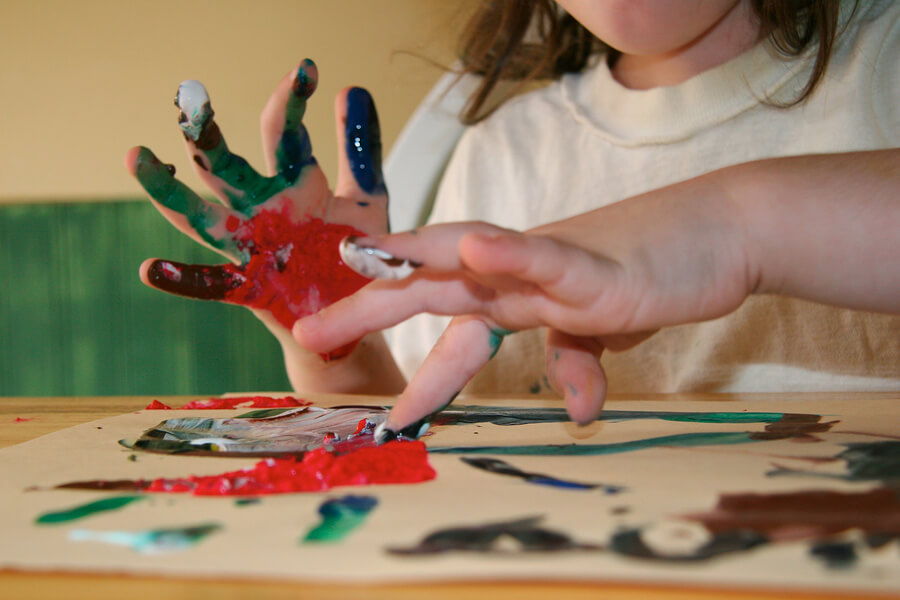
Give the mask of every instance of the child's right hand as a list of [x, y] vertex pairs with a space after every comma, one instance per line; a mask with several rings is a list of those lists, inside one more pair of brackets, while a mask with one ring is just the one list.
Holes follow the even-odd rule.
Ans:
[[606, 395], [606, 378], [598, 360], [604, 350], [628, 349], [662, 327], [717, 318], [737, 309], [751, 293], [774, 293], [860, 310], [900, 313], [900, 149], [780, 158], [736, 165], [522, 233], [483, 223], [447, 223], [399, 234], [352, 241], [342, 251], [348, 264], [382, 279], [317, 314], [297, 321], [293, 333], [304, 347], [323, 351], [370, 331], [385, 328], [423, 311], [455, 317], [397, 402], [385, 425], [394, 432], [415, 436], [433, 412], [443, 407], [490, 358], [506, 333], [527, 328], [549, 327], [546, 349], [548, 379], [563, 396], [572, 419], [585, 423], [599, 415]]
[[[130, 149], [125, 164], [148, 193], [157, 209], [178, 229], [232, 261], [221, 265], [191, 265], [151, 258], [142, 264], [139, 275], [144, 283], [159, 290], [194, 298], [222, 301], [247, 306], [270, 329], [282, 345], [291, 381], [295, 388], [337, 392], [353, 388], [353, 377], [330, 377], [334, 383], [323, 386], [311, 383], [308, 372], [324, 370], [321, 359], [297, 346], [288, 331], [296, 319], [315, 312], [362, 287], [368, 280], [344, 266], [337, 251], [340, 239], [351, 233], [377, 234], [387, 232], [387, 197], [381, 170], [380, 130], [373, 102], [367, 91], [353, 87], [338, 94], [335, 107], [340, 145], [339, 176], [333, 193], [314, 157], [302, 119], [307, 101], [317, 86], [317, 67], [307, 59], [280, 81], [262, 114], [261, 129], [265, 156], [270, 176], [259, 175], [243, 158], [230, 152], [215, 120], [206, 91], [199, 82], [187, 81], [180, 86], [176, 102], [188, 154], [197, 172], [222, 203], [206, 201], [174, 177], [174, 167], [161, 163], [148, 148]], [[325, 359], [340, 358], [351, 351], [356, 341], [350, 339], [348, 345], [320, 355]]]
[[341, 249], [346, 263], [359, 271], [382, 279], [315, 315], [299, 320], [293, 333], [304, 347], [321, 351], [370, 331], [389, 327], [421, 312], [455, 316], [395, 405], [385, 427], [414, 436], [431, 413], [443, 407], [494, 354], [504, 335], [518, 330], [547, 327], [546, 360], [548, 381], [564, 397], [569, 414], [578, 422], [590, 422], [600, 414], [606, 395], [606, 377], [598, 360], [605, 349], [624, 350], [644, 340], [660, 327], [718, 317], [736, 309], [754, 289], [755, 280], [743, 249], [745, 241], [740, 216], [712, 176], [660, 190], [522, 233], [479, 222], [437, 224], [405, 233], [350, 240]]

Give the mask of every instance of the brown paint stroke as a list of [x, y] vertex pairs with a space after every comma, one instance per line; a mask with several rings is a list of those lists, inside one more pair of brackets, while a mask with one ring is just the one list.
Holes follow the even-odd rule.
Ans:
[[749, 433], [752, 440], [770, 440], [789, 439], [799, 442], [816, 442], [822, 439], [812, 434], [828, 432], [840, 420], [821, 422], [821, 415], [807, 414], [785, 413], [779, 420], [765, 426], [764, 431]]
[[682, 515], [685, 519], [700, 522], [713, 534], [729, 531], [748, 530], [765, 535], [775, 541], [826, 537], [852, 529], [859, 529], [870, 535], [900, 536], [900, 501], [898, 490], [883, 487], [864, 492], [845, 492], [818, 490], [780, 493], [742, 493], [721, 495], [715, 508], [711, 512]]

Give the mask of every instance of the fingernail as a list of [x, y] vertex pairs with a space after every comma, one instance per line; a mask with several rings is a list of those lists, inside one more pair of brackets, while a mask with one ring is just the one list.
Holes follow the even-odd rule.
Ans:
[[186, 137], [196, 142], [201, 135], [205, 126], [212, 118], [214, 114], [207, 91], [201, 82], [194, 80], [186, 80], [181, 83], [176, 94], [175, 105], [180, 109], [179, 124]]
[[364, 276], [373, 279], [384, 279], [393, 280], [404, 279], [413, 273], [422, 264], [415, 261], [395, 257], [389, 253], [370, 245], [368, 238], [360, 238], [356, 236], [349, 236], [340, 241], [339, 252], [344, 262], [352, 269]]

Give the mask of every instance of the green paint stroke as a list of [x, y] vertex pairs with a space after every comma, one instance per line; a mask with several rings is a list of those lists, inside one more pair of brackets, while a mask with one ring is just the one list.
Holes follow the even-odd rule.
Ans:
[[66, 523], [87, 517], [95, 514], [119, 509], [136, 501], [146, 498], [146, 496], [130, 495], [125, 496], [120, 496], [110, 497], [80, 505], [64, 510], [45, 513], [39, 516], [34, 522], [43, 525]]
[[329, 499], [319, 507], [319, 512], [322, 518], [321, 522], [310, 530], [303, 539], [302, 543], [323, 543], [336, 542], [341, 540], [365, 521], [369, 513], [374, 509], [378, 502], [376, 498], [369, 496], [359, 496], [350, 495], [340, 498]]
[[73, 541], [95, 541], [113, 545], [126, 547], [143, 554], [161, 554], [186, 550], [216, 531], [220, 530], [222, 526], [216, 523], [209, 523], [187, 527], [134, 531], [97, 531], [78, 529], [70, 531], [69, 539]]
[[507, 446], [434, 447], [428, 449], [429, 453], [460, 454], [523, 455], [562, 456], [591, 456], [621, 453], [660, 447], [692, 447], [716, 445], [730, 445], [761, 441], [753, 439], [748, 432], [708, 432], [671, 435], [610, 444], [521, 445]]

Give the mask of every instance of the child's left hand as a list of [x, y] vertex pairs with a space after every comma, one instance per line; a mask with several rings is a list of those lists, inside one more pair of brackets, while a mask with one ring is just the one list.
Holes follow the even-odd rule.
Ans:
[[[191, 265], [151, 258], [142, 265], [140, 275], [145, 284], [167, 292], [195, 298], [221, 301], [247, 306], [276, 335], [284, 349], [291, 376], [291, 357], [302, 354], [287, 331], [298, 317], [312, 313], [362, 287], [368, 280], [342, 265], [337, 250], [340, 239], [352, 233], [383, 233], [387, 231], [387, 198], [381, 171], [380, 132], [372, 98], [361, 87], [344, 90], [336, 100], [338, 136], [344, 146], [339, 153], [339, 176], [334, 193], [312, 154], [310, 140], [302, 121], [307, 101], [317, 87], [317, 66], [307, 59], [280, 81], [263, 112], [260, 124], [269, 177], [256, 172], [244, 159], [230, 151], [215, 120], [205, 88], [197, 81], [182, 82], [175, 102], [180, 110], [179, 121], [194, 168], [222, 202], [206, 201], [174, 177], [174, 167], [162, 163], [148, 148], [133, 148], [126, 157], [126, 165], [148, 193], [157, 209], [178, 229], [232, 261], [222, 265]], [[322, 355], [327, 359], [349, 353], [354, 340], [348, 340], [344, 347]]]

